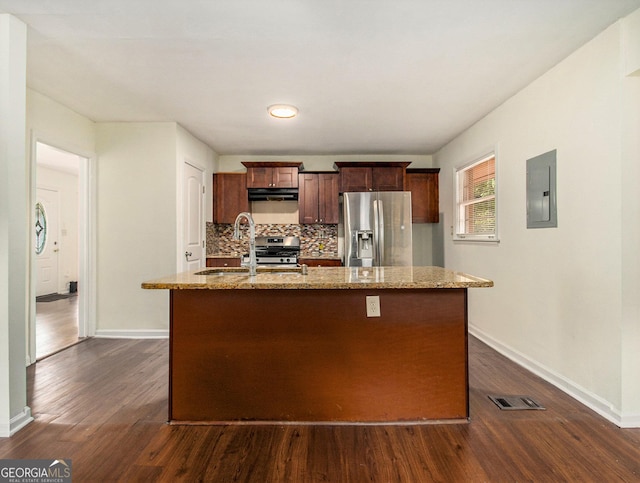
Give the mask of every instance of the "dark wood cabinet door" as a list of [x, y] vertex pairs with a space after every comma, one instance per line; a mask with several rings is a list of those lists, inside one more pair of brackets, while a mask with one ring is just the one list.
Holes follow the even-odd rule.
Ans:
[[317, 174], [311, 173], [300, 174], [299, 175], [299, 194], [298, 198], [299, 218], [299, 223], [304, 224], [312, 224], [317, 223], [319, 218], [318, 211], [318, 185], [319, 179]]
[[411, 191], [412, 201], [412, 221], [415, 223], [439, 223], [439, 183], [438, 179], [439, 168], [416, 170], [414, 172], [408, 171], [406, 176], [407, 186], [407, 190]]
[[240, 257], [230, 257], [228, 258], [207, 258], [206, 263], [207, 267], [241, 267], [241, 261]]
[[338, 224], [339, 220], [339, 177], [338, 173], [320, 173], [318, 176], [318, 212], [319, 222], [325, 224]]
[[334, 166], [339, 170], [340, 176], [340, 192], [387, 191], [405, 191], [406, 168], [411, 162], [335, 162]]
[[247, 169], [246, 180], [246, 188], [265, 188], [272, 187], [273, 181], [273, 169], [266, 167], [253, 167]]
[[341, 167], [339, 172], [340, 180], [340, 192], [359, 192], [370, 191], [373, 189], [372, 178], [372, 168], [364, 167]]
[[272, 179], [273, 187], [284, 188], [293, 188], [298, 187], [298, 167], [278, 167], [272, 169]]
[[299, 180], [299, 222], [302, 224], [337, 224], [339, 220], [339, 177], [338, 173], [301, 173], [298, 178]]
[[247, 169], [247, 188], [293, 188], [298, 187], [298, 172], [303, 164], [298, 162], [293, 163], [281, 162], [241, 162]]
[[300, 265], [305, 264], [310, 267], [339, 267], [343, 265], [340, 259], [334, 259], [312, 258], [300, 258], [299, 261]]
[[374, 191], [404, 191], [405, 187], [405, 169], [398, 167], [376, 167], [372, 169], [372, 185]]
[[234, 223], [235, 219], [240, 212], [249, 211], [249, 204], [246, 186], [247, 178], [245, 173], [215, 173], [213, 179], [213, 213], [214, 223]]

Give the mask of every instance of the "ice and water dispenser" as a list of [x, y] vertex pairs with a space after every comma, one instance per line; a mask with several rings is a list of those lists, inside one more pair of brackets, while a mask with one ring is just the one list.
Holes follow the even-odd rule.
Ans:
[[358, 230], [354, 232], [355, 238], [356, 236], [355, 244], [357, 248], [356, 255], [358, 260], [366, 260], [368, 259], [373, 260], [374, 256], [374, 242], [373, 237], [374, 235], [372, 230]]

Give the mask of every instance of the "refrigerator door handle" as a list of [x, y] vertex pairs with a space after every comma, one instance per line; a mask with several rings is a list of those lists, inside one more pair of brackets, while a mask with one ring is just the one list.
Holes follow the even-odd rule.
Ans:
[[372, 203], [373, 213], [373, 249], [374, 255], [373, 266], [379, 265], [379, 247], [378, 238], [379, 234], [378, 211], [378, 202], [374, 199]]
[[384, 215], [383, 204], [381, 200], [375, 200], [374, 203], [374, 208], [375, 230], [374, 241], [376, 246], [377, 256], [377, 266], [384, 266]]

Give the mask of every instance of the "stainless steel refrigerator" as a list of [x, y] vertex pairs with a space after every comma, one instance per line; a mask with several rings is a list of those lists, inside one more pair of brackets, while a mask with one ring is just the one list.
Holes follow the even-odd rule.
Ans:
[[411, 192], [348, 192], [343, 194], [343, 222], [345, 266], [412, 266], [412, 237]]

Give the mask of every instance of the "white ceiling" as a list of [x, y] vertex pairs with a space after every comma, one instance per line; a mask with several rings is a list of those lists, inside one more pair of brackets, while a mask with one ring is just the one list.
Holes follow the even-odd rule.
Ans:
[[[0, 0], [0, 12], [11, 13], [29, 25], [27, 85], [95, 121], [176, 121], [220, 154], [428, 154], [432, 153], [618, 19], [640, 7], [640, 0], [67, 0]], [[301, 112], [294, 120], [276, 120], [267, 116], [266, 107], [275, 103], [293, 103]]]

